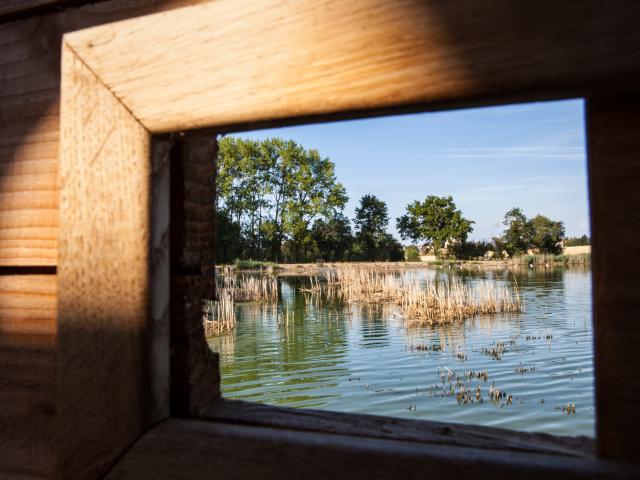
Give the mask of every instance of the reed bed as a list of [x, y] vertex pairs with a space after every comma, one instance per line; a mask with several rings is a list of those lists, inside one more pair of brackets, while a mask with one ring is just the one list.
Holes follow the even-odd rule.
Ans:
[[278, 284], [275, 276], [242, 276], [238, 277], [232, 274], [231, 270], [225, 268], [222, 275], [216, 278], [217, 300], [205, 300], [203, 311], [203, 322], [206, 336], [214, 336], [234, 329], [236, 324], [235, 302], [266, 302], [275, 303], [278, 299]]
[[205, 332], [205, 336], [212, 336], [219, 335], [224, 332], [233, 330], [236, 324], [235, 305], [233, 296], [231, 292], [226, 291], [224, 292], [219, 292], [218, 300], [205, 300], [204, 304], [203, 321]]
[[271, 275], [263, 276], [247, 276], [243, 275], [238, 277], [232, 274], [225, 274], [218, 277], [216, 283], [216, 288], [219, 293], [228, 293], [232, 295], [234, 301], [241, 302], [261, 301], [274, 302], [278, 301], [278, 287], [277, 278]]
[[397, 305], [399, 311], [398, 315], [406, 321], [408, 325], [418, 325], [453, 322], [483, 314], [511, 313], [523, 311], [523, 304], [517, 288], [489, 280], [481, 280], [468, 284], [463, 283], [459, 278], [439, 281], [429, 280], [421, 280], [415, 276], [402, 276], [388, 272], [349, 267], [326, 270], [325, 277], [327, 290], [346, 302], [363, 303], [389, 303]]

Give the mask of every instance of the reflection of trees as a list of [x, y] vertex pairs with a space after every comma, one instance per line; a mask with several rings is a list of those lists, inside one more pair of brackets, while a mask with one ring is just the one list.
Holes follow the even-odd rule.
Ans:
[[[221, 353], [221, 366], [225, 396], [297, 406], [322, 406], [332, 398], [340, 395], [339, 386], [349, 373], [345, 360], [354, 337], [349, 335], [352, 324], [360, 348], [388, 347], [393, 344], [395, 334], [403, 336], [408, 350], [418, 344], [437, 345], [448, 354], [467, 350], [467, 342], [478, 332], [487, 339], [506, 332], [518, 338], [523, 328], [551, 326], [556, 314], [571, 304], [564, 296], [575, 295], [578, 302], [583, 302], [581, 295], [588, 286], [588, 274], [560, 268], [536, 269], [523, 267], [492, 271], [443, 269], [417, 270], [400, 274], [446, 282], [459, 275], [466, 283], [485, 279], [517, 285], [526, 302], [524, 314], [480, 316], [465, 321], [404, 329], [401, 318], [394, 316], [392, 305], [375, 304], [367, 305], [345, 304], [334, 295], [303, 293], [295, 288], [309, 279], [294, 278], [280, 279], [281, 291], [278, 304], [246, 303], [237, 306], [238, 325], [235, 331], [210, 340], [211, 348]], [[568, 286], [564, 284], [571, 275], [584, 276], [583, 282], [570, 281]], [[414, 351], [415, 355], [425, 355], [425, 351]], [[391, 328], [400, 328], [399, 333], [391, 332]], [[589, 313], [587, 304], [585, 316]]]
[[303, 404], [307, 406], [319, 406], [338, 393], [324, 394], [320, 390], [336, 387], [340, 377], [348, 376], [348, 370], [342, 366], [348, 345], [344, 312], [329, 304], [324, 305], [312, 296], [303, 294], [289, 288], [294, 281], [289, 279], [284, 287], [280, 305], [246, 304], [238, 306], [238, 324], [233, 334], [235, 341], [220, 339], [209, 344], [222, 353], [221, 370], [225, 394], [238, 398], [254, 399], [271, 403]]

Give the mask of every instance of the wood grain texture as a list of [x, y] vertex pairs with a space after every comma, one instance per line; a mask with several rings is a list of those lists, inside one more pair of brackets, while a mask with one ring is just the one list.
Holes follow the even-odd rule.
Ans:
[[34, 19], [16, 24], [0, 26], [0, 36], [4, 41], [0, 43], [0, 266], [27, 265], [55, 265], [57, 260], [58, 193], [57, 185], [58, 123], [59, 111], [57, 103], [59, 79], [59, 43], [62, 34], [56, 35], [54, 25], [40, 25]]
[[54, 475], [56, 454], [54, 436], [54, 423], [56, 404], [55, 336], [56, 332], [56, 277], [51, 275], [0, 276], [0, 479], [19, 474], [28, 477], [49, 477]]
[[106, 472], [120, 455], [152, 424], [162, 418], [154, 408], [157, 403], [151, 396], [158, 390], [153, 366], [149, 364], [149, 340], [153, 335], [153, 323], [150, 317], [151, 167], [149, 134], [76, 56], [64, 46], [63, 54], [61, 98], [60, 198], [58, 333], [57, 369], [58, 373], [58, 469], [61, 478], [94, 478]]
[[55, 335], [56, 328], [55, 319], [57, 288], [55, 275], [6, 275], [0, 277], [0, 335]]
[[587, 0], [577, 9], [573, 3], [538, 0], [478, 2], [474, 0], [413, 0], [297, 1], [269, 0], [257, 3], [250, 0], [224, 0], [72, 33], [66, 41], [149, 131], [156, 132], [280, 119], [421, 105], [426, 108], [458, 107], [476, 102], [555, 98], [635, 86], [640, 79], [640, 3]]
[[[99, 24], [201, 2], [197, 0], [112, 0], [95, 3], [79, 8], [67, 8], [61, 13], [32, 17], [0, 25], [0, 266], [55, 266], [57, 262], [58, 194], [57, 179], [58, 157], [60, 63], [62, 33]], [[0, 21], [6, 20], [8, 15], [21, 9], [43, 4], [64, 6], [79, 2], [54, 2], [46, 0], [8, 0], [0, 3]]]
[[172, 277], [171, 289], [172, 415], [187, 416], [200, 416], [220, 398], [219, 357], [211, 351], [205, 339], [202, 321], [203, 299], [214, 298], [214, 201], [215, 163], [217, 152], [217, 143], [214, 133], [192, 134], [175, 138], [171, 158], [171, 271]]
[[172, 419], [161, 424], [148, 433], [126, 454], [107, 478], [112, 479], [152, 479], [157, 480], [175, 478], [208, 479], [214, 477], [252, 479], [280, 479], [290, 477], [312, 479], [343, 478], [372, 480], [395, 478], [412, 479], [437, 478], [458, 479], [481, 478], [504, 479], [635, 478], [637, 470], [600, 461], [557, 456], [422, 444], [414, 442], [305, 432], [190, 420]]
[[497, 428], [440, 422], [404, 419], [398, 418], [304, 409], [297, 409], [273, 406], [251, 402], [227, 400], [223, 399], [207, 411], [204, 417], [209, 420], [239, 423], [239, 424], [363, 437], [410, 441], [428, 444], [458, 446], [582, 457], [586, 458], [593, 457], [595, 453], [595, 442], [589, 437], [565, 437], [536, 433], [518, 432]]
[[610, 98], [590, 99], [587, 103], [587, 118], [590, 200], [592, 235], [593, 311], [595, 329], [595, 365], [598, 449], [601, 455], [607, 458], [640, 463], [640, 413], [633, 407], [640, 389], [640, 372], [636, 367], [639, 358], [640, 326], [638, 319], [640, 300], [637, 290], [640, 279], [640, 264], [631, 253], [636, 250], [640, 219], [640, 95]]
[[12, 20], [30, 15], [39, 14], [52, 11], [60, 10], [66, 7], [73, 6], [77, 6], [89, 3], [96, 3], [102, 0], [4, 0], [0, 5], [0, 21]]

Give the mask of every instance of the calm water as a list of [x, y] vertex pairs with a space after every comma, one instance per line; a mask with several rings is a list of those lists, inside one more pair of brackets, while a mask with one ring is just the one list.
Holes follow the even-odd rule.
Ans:
[[[594, 436], [594, 401], [590, 271], [553, 270], [547, 269], [519, 273], [493, 272], [458, 274], [471, 283], [478, 277], [493, 278], [500, 282], [517, 282], [525, 303], [525, 313], [480, 317], [459, 324], [443, 327], [405, 328], [391, 307], [347, 305], [326, 301], [297, 290], [308, 279], [295, 277], [281, 278], [281, 299], [278, 305], [242, 304], [237, 306], [238, 323], [235, 331], [210, 340], [210, 347], [221, 354], [223, 392], [225, 397], [286, 406], [469, 423], [558, 434]], [[426, 277], [453, 275], [449, 271], [421, 270], [404, 273]], [[472, 391], [473, 403], [459, 403], [456, 395], [463, 386]], [[491, 385], [506, 393], [505, 397], [491, 402], [489, 395]], [[562, 407], [575, 403], [575, 414], [564, 413]], [[281, 311], [290, 311], [289, 324], [283, 325]], [[478, 385], [483, 402], [476, 401]]]

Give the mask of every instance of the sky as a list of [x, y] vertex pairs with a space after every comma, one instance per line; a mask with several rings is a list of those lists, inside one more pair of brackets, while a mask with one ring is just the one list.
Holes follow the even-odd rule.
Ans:
[[323, 157], [329, 157], [335, 164], [337, 178], [346, 188], [349, 200], [344, 213], [352, 219], [361, 196], [371, 193], [387, 203], [390, 217], [389, 232], [401, 239], [395, 228], [395, 219], [404, 213], [407, 205], [415, 200], [423, 200], [428, 195], [451, 196], [466, 218], [475, 221], [474, 230], [468, 238], [476, 240], [489, 239], [500, 234], [504, 228], [501, 222], [506, 212], [513, 207], [520, 207], [528, 217], [541, 214], [564, 222], [567, 236], [590, 235], [588, 205], [583, 100], [566, 100], [560, 101], [395, 116], [260, 130], [232, 134], [237, 137], [259, 139], [278, 137], [294, 140], [306, 148], [316, 148]]

